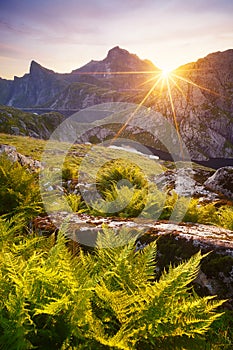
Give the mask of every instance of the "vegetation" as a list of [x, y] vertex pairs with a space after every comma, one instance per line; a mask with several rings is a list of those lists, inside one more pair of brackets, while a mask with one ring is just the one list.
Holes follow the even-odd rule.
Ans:
[[19, 164], [17, 162], [13, 163], [9, 160], [3, 155], [0, 158], [0, 215], [6, 214], [4, 215], [11, 216], [20, 213], [26, 217], [31, 219], [34, 216], [39, 214], [42, 210], [42, 204], [40, 198], [39, 187], [37, 183], [37, 175], [30, 173]]
[[18, 109], [8, 106], [0, 105], [0, 132], [10, 134], [20, 135], [31, 136], [38, 138], [49, 138], [50, 133], [64, 120], [64, 116], [62, 114], [55, 112], [46, 113], [42, 115], [35, 116], [35, 114], [31, 113], [24, 112]]
[[[137, 250], [136, 242], [138, 237], [137, 230], [131, 231], [122, 229], [118, 234], [105, 227], [98, 237], [97, 248], [89, 254], [78, 246], [71, 251], [68, 239], [69, 233], [65, 228], [47, 238], [36, 236], [31, 230], [29, 224], [36, 215], [45, 213], [42, 203], [37, 173], [32, 173], [26, 168], [2, 155], [0, 162], [0, 349], [59, 349], [63, 350], [90, 349], [144, 349], [231, 350], [233, 342], [232, 311], [221, 312], [223, 301], [207, 296], [201, 291], [197, 289], [194, 282], [203, 257], [202, 270], [207, 277], [217, 278], [221, 273], [224, 278], [230, 277], [233, 257], [209, 254], [202, 257], [198, 249], [190, 249], [190, 242], [183, 243], [174, 238], [163, 237], [156, 242], [152, 242], [142, 250]], [[74, 187], [78, 182], [78, 171], [82, 160], [88, 149], [88, 145], [73, 145], [70, 149], [62, 170], [63, 188], [58, 190], [63, 194], [58, 198], [44, 187], [45, 192], [51, 197], [51, 210], [57, 211], [66, 209], [65, 203], [75, 212], [107, 216], [117, 216], [127, 218], [140, 216], [147, 219], [169, 219], [175, 208], [178, 212], [186, 209], [183, 221], [217, 225], [233, 230], [233, 208], [230, 202], [226, 204], [216, 203], [201, 204], [198, 199], [181, 198], [174, 191], [162, 192], [150, 181], [152, 175], [158, 171], [158, 166], [149, 169], [146, 158], [134, 166], [127, 157], [116, 158], [113, 150], [106, 150], [106, 164], [97, 172], [96, 185], [101, 198], [90, 205], [84, 201], [82, 194]], [[45, 146], [43, 141], [38, 141], [35, 148], [35, 140], [27, 138], [27, 154], [39, 160]], [[0, 142], [17, 146], [17, 150], [25, 154], [25, 139], [8, 135], [0, 135]], [[67, 145], [61, 143], [59, 151], [54, 153], [51, 163], [52, 168], [56, 168], [56, 162]], [[91, 176], [95, 173], [91, 161], [86, 169]], [[103, 150], [97, 147], [95, 156], [98, 164], [98, 156]], [[59, 175], [53, 172], [53, 180]], [[220, 291], [218, 297], [226, 295]], [[159, 254], [155, 255], [157, 246]], [[56, 145], [50, 145], [53, 150]]]
[[109, 162], [101, 169], [97, 175], [97, 188], [102, 198], [93, 203], [94, 211], [90, 206], [86, 209], [95, 215], [129, 217], [136, 217], [140, 215], [148, 219], [152, 219], [157, 218], [161, 220], [169, 220], [171, 215], [175, 209], [184, 213], [183, 221], [197, 223], [217, 225], [232, 230], [233, 228], [233, 206], [229, 204], [219, 206], [218, 202], [205, 204], [200, 204], [199, 200], [194, 198], [190, 200], [186, 198], [179, 197], [174, 191], [169, 193], [159, 191], [156, 187], [149, 182], [140, 168], [123, 160], [118, 160]]
[[[139, 166], [133, 165], [128, 159], [114, 160], [109, 161], [101, 168], [97, 174], [97, 188], [102, 197], [92, 205], [86, 204], [80, 193], [75, 194], [70, 192], [66, 185], [66, 181], [74, 179], [76, 180], [82, 157], [86, 154], [88, 147], [80, 145], [73, 145], [65, 161], [62, 171], [62, 176], [64, 181], [64, 198], [73, 211], [84, 211], [93, 215], [128, 217], [136, 217], [139, 215], [148, 219], [161, 219], [168, 220], [178, 204], [177, 210], [182, 210], [185, 206], [183, 221], [188, 222], [217, 225], [232, 230], [233, 228], [233, 207], [230, 203], [221, 205], [217, 202], [206, 204], [201, 204], [197, 199], [193, 199], [189, 202], [186, 198], [181, 198], [174, 192], [161, 192], [150, 182], [151, 170], [145, 175]], [[0, 188], [0, 215], [3, 214], [11, 215], [18, 212], [26, 212], [29, 217], [37, 214], [43, 210], [38, 182], [38, 175], [32, 174], [22, 167], [17, 163], [12, 163], [5, 157], [1, 155], [0, 162], [0, 173], [1, 177]], [[27, 149], [28, 155], [32, 156], [34, 147], [34, 158], [39, 159], [45, 146], [43, 141], [39, 141], [36, 149], [34, 140], [27, 138]], [[24, 138], [5, 135], [3, 139], [6, 143], [15, 144], [23, 151], [23, 146]], [[60, 154], [54, 154], [51, 167], [55, 166]], [[60, 207], [61, 203], [54, 201], [54, 210], [65, 209]], [[91, 163], [87, 171], [91, 174]], [[141, 167], [148, 167], [146, 161]], [[102, 152], [98, 148], [96, 152]], [[64, 150], [67, 146], [64, 143]], [[155, 167], [152, 171], [157, 171]], [[61, 153], [63, 144], [61, 146]]]
[[94, 203], [94, 209], [93, 213], [102, 215], [126, 217], [134, 217], [139, 216], [145, 205], [145, 198], [147, 197], [148, 189], [148, 181], [139, 167], [124, 160], [108, 161], [97, 175], [97, 189], [102, 198], [96, 203]]
[[[117, 235], [107, 228], [99, 235], [96, 250], [91, 254], [84, 254], [82, 250], [74, 257], [66, 246], [67, 240], [61, 230], [55, 244], [53, 236], [46, 238], [32, 236], [22, 236], [22, 222], [16, 217], [9, 222], [0, 220], [0, 246], [1, 250], [0, 267], [0, 305], [0, 342], [2, 349], [31, 349], [35, 347], [46, 349], [184, 349], [211, 348], [207, 333], [211, 326], [222, 315], [215, 310], [224, 302], [215, 300], [211, 297], [198, 297], [190, 285], [197, 275], [202, 257], [199, 253], [176, 267], [169, 266], [169, 272], [164, 272], [160, 278], [156, 281], [155, 266], [156, 243], [151, 243], [142, 251], [135, 251], [135, 241], [137, 236], [131, 232], [123, 230]], [[219, 336], [214, 341], [218, 347]]]

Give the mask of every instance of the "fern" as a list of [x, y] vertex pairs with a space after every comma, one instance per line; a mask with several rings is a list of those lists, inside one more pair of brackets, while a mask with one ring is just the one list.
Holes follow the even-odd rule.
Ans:
[[41, 202], [37, 175], [29, 173], [28, 171], [16, 162], [14, 163], [10, 162], [5, 156], [0, 156], [0, 176], [1, 180], [0, 185], [0, 215], [4, 214], [10, 217], [16, 214], [23, 213], [24, 217], [28, 219], [36, 215], [42, 211], [42, 204]]
[[233, 230], [233, 206], [225, 206], [220, 208], [219, 208], [217, 212], [217, 220], [216, 220], [218, 225], [230, 230]]
[[116, 184], [124, 180], [129, 182], [133, 186], [137, 189], [147, 188], [148, 184], [147, 179], [142, 171], [139, 167], [134, 164], [122, 159], [116, 160], [105, 163], [105, 165], [97, 175], [97, 187], [100, 193], [104, 193], [107, 190], [111, 190], [112, 184]]
[[173, 349], [180, 344], [191, 342], [192, 338], [201, 343], [211, 325], [221, 314], [214, 311], [224, 301], [216, 301], [209, 297], [201, 298], [194, 293], [190, 285], [197, 274], [202, 257], [200, 253], [175, 268], [171, 266], [168, 272], [164, 272], [159, 280], [155, 279], [155, 267], [156, 241], [139, 251], [135, 251], [135, 242], [141, 233], [124, 229], [117, 233], [105, 227], [98, 237], [95, 252], [84, 254], [81, 249], [76, 257], [68, 250], [65, 227], [59, 232], [55, 244], [54, 237], [49, 238], [19, 235], [19, 221], [13, 237], [13, 220], [9, 223], [0, 220], [0, 227], [2, 226], [0, 265], [0, 343], [2, 349], [29, 349], [36, 347], [47, 349], [123, 349], [160, 348], [165, 349], [165, 345], [174, 344]]

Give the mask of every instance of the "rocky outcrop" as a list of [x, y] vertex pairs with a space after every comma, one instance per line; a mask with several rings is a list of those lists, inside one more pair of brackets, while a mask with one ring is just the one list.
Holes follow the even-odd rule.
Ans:
[[233, 167], [228, 166], [230, 167], [224, 167], [219, 169], [209, 178], [205, 181], [204, 185], [209, 189], [214, 192], [222, 194], [226, 197], [232, 200], [233, 200]]
[[43, 168], [41, 162], [30, 157], [22, 155], [21, 153], [17, 152], [16, 148], [12, 146], [1, 144], [0, 147], [0, 155], [1, 155], [5, 154], [8, 159], [13, 162], [17, 162], [22, 166], [27, 168], [31, 171], [33, 172]]
[[212, 172], [210, 169], [210, 171], [204, 170], [200, 168], [199, 169], [195, 168], [196, 169], [186, 168], [182, 168], [174, 170], [168, 170], [154, 177], [154, 182], [160, 190], [174, 190], [179, 196], [200, 198], [205, 199], [205, 202], [211, 202], [219, 199], [219, 196], [215, 190], [209, 189], [205, 186], [203, 181], [207, 176], [211, 176]]
[[[33, 221], [36, 229], [43, 231], [44, 224], [46, 226], [48, 231], [53, 232], [55, 228], [59, 228], [64, 223], [70, 224], [68, 232], [72, 234], [73, 240], [76, 236], [76, 240], [82, 243], [94, 247], [97, 233], [101, 231], [103, 225], [108, 225], [108, 227], [118, 230], [123, 227], [126, 228], [135, 228], [142, 233], [142, 238], [146, 234], [157, 236], [161, 236], [171, 234], [178, 238], [184, 239], [188, 241], [192, 240], [192, 244], [200, 249], [214, 249], [223, 254], [233, 256], [233, 231], [214, 226], [198, 224], [192, 224], [165, 222], [153, 222], [142, 219], [123, 219], [103, 217], [93, 217], [86, 214], [82, 214], [63, 212], [56, 212], [44, 217], [39, 217]], [[143, 238], [140, 240], [144, 242]]]

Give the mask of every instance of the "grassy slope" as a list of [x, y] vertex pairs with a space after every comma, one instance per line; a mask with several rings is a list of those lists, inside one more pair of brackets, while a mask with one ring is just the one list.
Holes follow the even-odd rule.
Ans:
[[0, 144], [7, 144], [16, 147], [17, 151], [27, 156], [30, 156], [34, 159], [41, 160], [45, 148], [54, 150], [54, 148], [58, 150], [57, 154], [51, 153], [49, 151], [49, 158], [51, 162], [51, 165], [55, 164], [60, 160], [61, 150], [69, 148], [69, 153], [66, 162], [71, 165], [77, 166], [88, 151], [89, 151], [89, 161], [85, 164], [86, 170], [92, 172], [93, 170], [93, 162], [95, 162], [95, 168], [98, 168], [105, 162], [118, 158], [124, 158], [130, 162], [134, 162], [139, 165], [142, 169], [146, 169], [146, 174], [150, 177], [167, 169], [158, 163], [140, 155], [134, 154], [120, 150], [105, 148], [96, 145], [91, 152], [89, 145], [82, 145], [78, 144], [74, 145], [65, 144], [60, 142], [57, 144], [53, 142], [51, 143], [44, 140], [21, 136], [18, 136], [0, 133]]

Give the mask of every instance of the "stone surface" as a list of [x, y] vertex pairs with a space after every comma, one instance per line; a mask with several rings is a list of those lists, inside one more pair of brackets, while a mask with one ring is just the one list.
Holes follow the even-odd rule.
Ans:
[[94, 243], [98, 232], [102, 230], [102, 225], [107, 225], [111, 228], [118, 230], [123, 227], [126, 228], [136, 228], [144, 234], [149, 233], [158, 236], [166, 235], [170, 234], [188, 241], [192, 241], [193, 245], [202, 249], [211, 249], [218, 250], [218, 252], [228, 255], [233, 256], [233, 231], [214, 226], [198, 224], [191, 224], [167, 222], [154, 222], [149, 220], [136, 218], [134, 219], [124, 219], [101, 217], [94, 217], [86, 214], [82, 214], [63, 212], [55, 212], [45, 217], [38, 217], [34, 223], [36, 229], [42, 228], [43, 232], [43, 224], [46, 223], [47, 230], [49, 231], [49, 222], [51, 233], [54, 229], [54, 227], [59, 228], [63, 224], [67, 222], [68, 224], [68, 233], [77, 234], [77, 241], [79, 236], [79, 232], [88, 232], [92, 234], [90, 245]]
[[213, 172], [214, 171], [195, 168], [196, 169], [188, 168], [182, 168], [174, 170], [168, 170], [154, 177], [153, 181], [157, 186], [160, 190], [164, 191], [174, 190], [179, 196], [199, 198], [204, 202], [210, 202], [218, 200], [225, 197], [230, 198], [222, 192], [210, 187], [206, 186], [207, 180], [205, 181], [206, 178], [210, 179]]
[[209, 178], [205, 181], [204, 185], [209, 189], [217, 193], [223, 194], [226, 197], [232, 200], [233, 200], [233, 167], [228, 166], [230, 167], [224, 167], [219, 169]]

